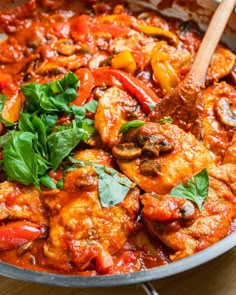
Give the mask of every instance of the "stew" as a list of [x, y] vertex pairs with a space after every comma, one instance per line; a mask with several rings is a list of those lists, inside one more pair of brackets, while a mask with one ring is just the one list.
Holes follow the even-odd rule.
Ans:
[[[198, 139], [193, 132], [196, 118], [182, 103], [181, 114], [177, 120], [168, 115], [160, 115], [158, 105], [164, 99], [170, 97], [189, 71], [202, 39], [202, 34], [196, 23], [170, 18], [165, 18], [151, 10], [132, 12], [125, 1], [80, 1], [28, 0], [23, 5], [10, 9], [3, 6], [0, 12], [0, 29], [8, 36], [0, 42], [0, 146], [1, 153], [0, 188], [0, 260], [23, 268], [48, 272], [94, 276], [134, 272], [166, 264], [191, 255], [217, 242], [235, 230], [236, 204], [236, 89], [235, 54], [224, 45], [219, 44], [212, 59], [206, 79], [206, 85], [199, 93], [202, 103], [198, 119], [201, 124], [201, 135]], [[169, 109], [176, 108], [174, 100], [167, 99]], [[182, 124], [187, 116], [189, 124]]]

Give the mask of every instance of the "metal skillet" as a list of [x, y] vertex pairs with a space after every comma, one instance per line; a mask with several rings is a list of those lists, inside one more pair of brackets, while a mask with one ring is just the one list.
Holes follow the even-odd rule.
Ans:
[[[67, 275], [62, 275], [50, 273], [45, 273], [23, 269], [1, 262], [0, 263], [0, 274], [10, 278], [49, 285], [68, 287], [72, 287], [87, 288], [121, 286], [141, 283], [147, 294], [157, 294], [150, 283], [144, 283], [154, 280], [162, 279], [196, 267], [217, 257], [236, 246], [236, 232], [235, 232], [212, 246], [194, 255], [166, 265], [135, 273], [121, 275], [101, 276], [90, 277]], [[228, 36], [226, 33], [224, 40], [228, 41], [228, 45], [234, 49], [235, 43], [234, 45], [235, 31], [233, 35], [232, 27]], [[187, 16], [187, 11], [182, 11], [183, 15]], [[141, 2], [147, 5], [147, 2], [138, 1], [134, 3]], [[209, 2], [214, 6], [213, 1], [204, 1]], [[201, 25], [206, 25], [203, 21]], [[172, 13], [170, 10], [168, 13]]]

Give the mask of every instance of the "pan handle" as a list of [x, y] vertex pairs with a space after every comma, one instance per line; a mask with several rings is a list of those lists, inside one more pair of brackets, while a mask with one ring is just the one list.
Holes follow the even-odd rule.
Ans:
[[143, 288], [147, 295], [159, 295], [159, 294], [156, 290], [152, 284], [153, 283], [148, 282], [144, 283], [143, 283], [139, 285]]

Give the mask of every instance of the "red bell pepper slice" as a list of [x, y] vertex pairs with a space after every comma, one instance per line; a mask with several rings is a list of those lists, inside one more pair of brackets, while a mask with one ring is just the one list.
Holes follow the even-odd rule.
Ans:
[[11, 222], [5, 225], [0, 226], [0, 250], [4, 250], [17, 248], [28, 242], [29, 242], [37, 238], [41, 235], [40, 225], [32, 223], [33, 222], [23, 221], [14, 221], [16, 222]]
[[75, 73], [75, 75], [77, 75], [80, 81], [80, 85], [77, 92], [78, 93], [78, 97], [73, 101], [70, 103], [79, 106], [83, 105], [87, 100], [90, 96], [92, 90], [94, 86], [94, 80], [92, 72], [87, 68], [79, 68]]
[[132, 96], [136, 98], [139, 102], [145, 114], [150, 114], [150, 105], [155, 106], [160, 100], [153, 90], [150, 88], [137, 78], [121, 70], [109, 68], [110, 67], [103, 67], [93, 70], [93, 74], [95, 86], [118, 86], [121, 84], [124, 89]]
[[80, 15], [76, 20], [73, 26], [73, 38], [77, 40], [75, 41], [79, 41], [83, 43], [88, 44], [92, 51], [93, 50], [94, 52], [95, 48], [94, 41], [92, 33], [90, 29], [90, 23], [89, 25], [90, 20], [90, 17], [87, 15]]

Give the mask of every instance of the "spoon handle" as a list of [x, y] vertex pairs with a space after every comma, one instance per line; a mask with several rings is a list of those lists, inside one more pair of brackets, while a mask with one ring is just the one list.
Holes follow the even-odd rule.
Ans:
[[236, 0], [223, 0], [219, 5], [214, 14], [202, 41], [201, 45], [198, 51], [190, 72], [190, 77], [194, 77], [195, 83], [200, 86], [204, 85], [208, 67], [210, 63], [211, 59], [216, 47], [219, 42], [229, 18], [235, 6]]

